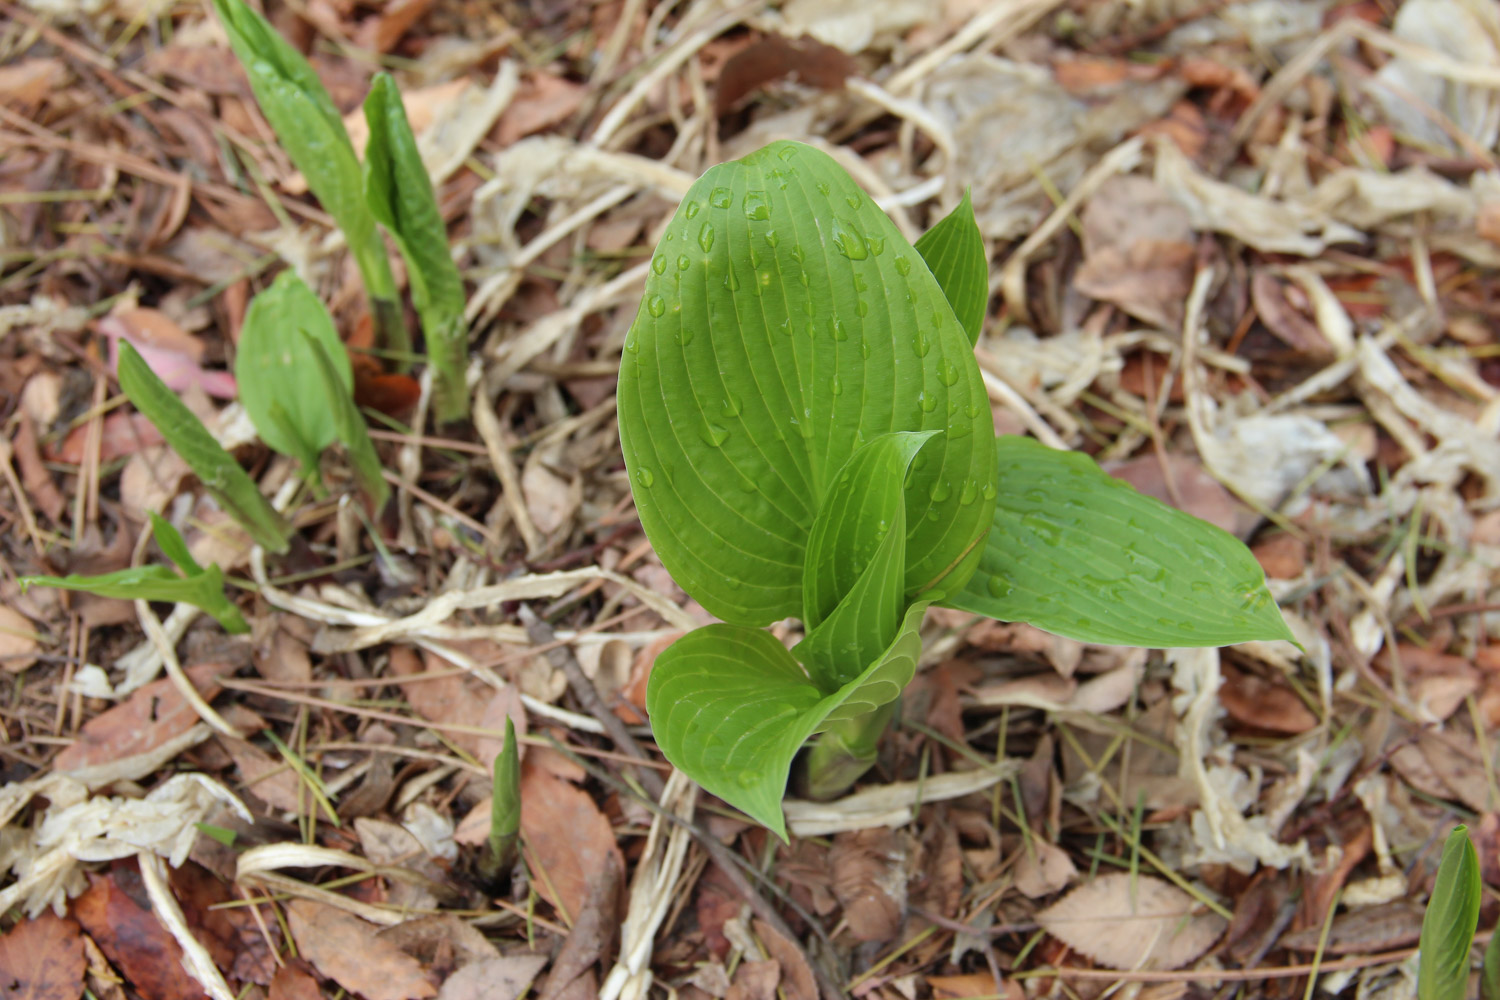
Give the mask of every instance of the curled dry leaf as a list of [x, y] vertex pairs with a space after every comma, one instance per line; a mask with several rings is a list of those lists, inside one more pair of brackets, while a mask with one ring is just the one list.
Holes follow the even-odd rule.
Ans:
[[1037, 914], [1037, 921], [1050, 935], [1101, 965], [1122, 970], [1180, 968], [1203, 954], [1222, 934], [1227, 923], [1220, 915], [1204, 910], [1192, 896], [1161, 879], [1118, 873], [1102, 875], [1084, 884]]
[[1306, 732], [1318, 724], [1317, 717], [1290, 687], [1236, 669], [1225, 664], [1222, 668], [1224, 681], [1218, 691], [1219, 700], [1231, 718], [1240, 724], [1271, 732], [1293, 735]]
[[299, 899], [288, 904], [287, 913], [290, 930], [301, 954], [315, 966], [321, 975], [333, 980], [351, 993], [357, 993], [371, 1000], [422, 1000], [436, 995], [437, 991], [419, 962], [379, 936], [375, 925], [330, 905]]
[[[170, 679], [164, 678], [140, 688], [123, 702], [89, 720], [73, 743], [58, 754], [53, 765], [55, 771], [64, 772], [146, 753], [183, 734], [198, 722], [198, 716]], [[198, 693], [211, 701], [218, 693], [217, 677], [227, 671], [223, 664], [204, 663], [185, 669]]]
[[19, 923], [0, 939], [0, 994], [8, 1000], [76, 1000], [82, 993], [85, 962], [79, 926], [72, 919], [60, 918], [49, 911]]
[[521, 830], [536, 889], [544, 898], [576, 920], [589, 900], [590, 887], [610, 863], [623, 872], [624, 863], [610, 823], [587, 793], [542, 768], [532, 754], [523, 765], [521, 783]]
[[[117, 882], [115, 874], [91, 878], [88, 890], [72, 902], [71, 914], [97, 944], [109, 961], [144, 1000], [203, 1000], [204, 988], [189, 975], [184, 965], [181, 947], [150, 910], [142, 907]], [[118, 878], [139, 879], [138, 874], [123, 865], [118, 871]]]
[[752, 924], [756, 936], [770, 957], [779, 963], [781, 973], [779, 986], [789, 1000], [818, 1000], [818, 991], [815, 977], [800, 947], [763, 920], [755, 919]]
[[1118, 176], [1105, 182], [1089, 203], [1083, 215], [1085, 262], [1073, 278], [1076, 289], [1098, 300], [1109, 302], [1148, 323], [1173, 332], [1182, 326], [1183, 308], [1192, 284], [1196, 247], [1187, 212], [1150, 179], [1138, 176]]
[[892, 830], [877, 828], [836, 835], [829, 857], [833, 892], [844, 909], [844, 918], [853, 936], [860, 941], [884, 941], [893, 938], [899, 928], [906, 902], [906, 857]]
[[0, 605], [0, 667], [7, 671], [17, 673], [26, 669], [35, 663], [39, 643], [35, 626], [23, 615], [11, 608]]

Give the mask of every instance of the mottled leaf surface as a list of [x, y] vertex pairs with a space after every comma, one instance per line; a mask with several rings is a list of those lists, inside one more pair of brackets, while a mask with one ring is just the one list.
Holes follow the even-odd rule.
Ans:
[[951, 606], [1007, 621], [1025, 621], [1050, 632], [1086, 642], [1151, 647], [1219, 646], [1252, 640], [1292, 638], [1265, 583], [1263, 571], [1246, 547], [1225, 531], [1143, 495], [1105, 473], [1086, 455], [1050, 449], [1029, 438], [1003, 436], [998, 439], [998, 496], [980, 567], [962, 592], [948, 602]]
[[932, 274], [885, 216], [831, 157], [803, 144], [781, 142], [710, 170], [690, 189], [656, 249], [639, 314], [626, 340], [618, 391], [622, 447], [641, 521], [659, 557], [679, 584], [716, 616], [741, 625], [761, 625], [803, 612], [802, 583], [807, 539], [816, 513], [847, 458], [864, 442], [893, 431], [938, 431], [943, 433], [924, 450], [906, 489], [907, 539], [903, 591], [908, 600], [939, 585], [957, 587], [978, 559], [974, 543], [990, 521], [994, 460], [990, 409], [969, 341]]

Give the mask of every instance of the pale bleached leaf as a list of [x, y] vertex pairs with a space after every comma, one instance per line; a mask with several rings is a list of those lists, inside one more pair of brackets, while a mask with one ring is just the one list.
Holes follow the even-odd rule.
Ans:
[[1117, 969], [1176, 969], [1196, 959], [1219, 939], [1227, 922], [1181, 889], [1154, 877], [1112, 872], [1085, 883], [1037, 915], [1038, 923], [1051, 935], [1079, 953], [1104, 966]]

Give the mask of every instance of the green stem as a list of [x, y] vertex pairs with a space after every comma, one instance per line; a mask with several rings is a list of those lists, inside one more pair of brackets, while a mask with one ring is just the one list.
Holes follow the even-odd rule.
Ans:
[[[387, 350], [410, 354], [411, 344], [389, 260], [378, 233], [372, 233], [372, 239], [362, 246], [356, 248], [354, 239], [346, 233], [369, 298], [376, 343]], [[404, 372], [407, 366], [401, 365], [397, 369]]]
[[429, 359], [435, 370], [434, 403], [435, 415], [439, 423], [450, 423], [468, 416], [469, 402], [465, 375], [468, 359], [467, 328], [461, 316], [456, 316], [439, 329], [426, 331], [427, 340], [426, 347]]
[[875, 764], [878, 754], [879, 741], [894, 713], [898, 702], [894, 701], [879, 709], [862, 716], [836, 723], [822, 734], [807, 751], [803, 760], [802, 792], [812, 800], [828, 800], [843, 794]]

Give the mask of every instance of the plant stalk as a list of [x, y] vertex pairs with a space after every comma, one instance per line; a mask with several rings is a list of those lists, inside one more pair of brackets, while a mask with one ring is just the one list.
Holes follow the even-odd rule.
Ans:
[[803, 758], [802, 793], [812, 800], [828, 800], [842, 795], [876, 763], [879, 742], [900, 701], [894, 701], [879, 709], [861, 716], [836, 723], [821, 734], [808, 750]]
[[[369, 298], [375, 343], [398, 356], [411, 354], [412, 346], [410, 336], [404, 321], [400, 300], [385, 249], [378, 233], [372, 232], [371, 245], [355, 248], [352, 238], [349, 242]], [[410, 366], [407, 361], [398, 361], [398, 370], [404, 371]]]

